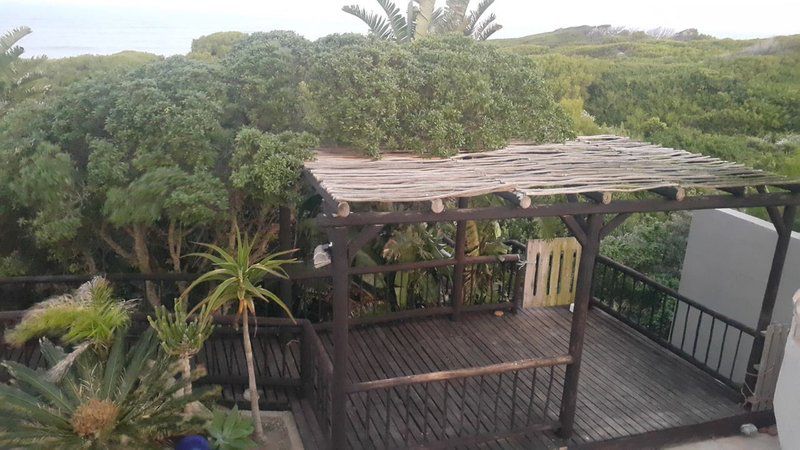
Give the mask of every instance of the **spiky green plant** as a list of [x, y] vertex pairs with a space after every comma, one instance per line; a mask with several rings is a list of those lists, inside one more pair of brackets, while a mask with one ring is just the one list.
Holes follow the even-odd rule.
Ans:
[[[127, 352], [124, 332], [117, 333], [108, 354], [91, 350], [83, 353], [58, 377], [8, 360], [2, 363], [12, 378], [12, 383], [0, 385], [0, 447], [41, 449], [64, 448], [106, 449], [111, 448], [152, 448], [167, 438], [201, 430], [204, 418], [186, 414], [186, 406], [193, 402], [209, 400], [218, 394], [218, 389], [199, 390], [189, 395], [180, 395], [188, 380], [174, 380], [177, 371], [175, 360], [161, 350], [152, 330], [147, 330]], [[41, 351], [50, 367], [58, 366], [67, 356], [63, 350], [42, 339]], [[204, 374], [197, 370], [191, 378], [199, 378]]]
[[25, 50], [17, 43], [32, 32], [31, 28], [23, 26], [8, 31], [0, 36], [0, 117], [6, 112], [9, 105], [20, 101], [25, 98], [44, 92], [48, 88], [44, 86], [36, 86], [33, 82], [42, 77], [42, 73], [35, 68], [44, 58], [36, 58], [26, 59], [20, 58]]
[[74, 345], [87, 342], [97, 347], [107, 347], [113, 341], [116, 331], [127, 327], [130, 322], [130, 315], [135, 305], [135, 301], [122, 301], [115, 298], [110, 283], [102, 277], [97, 277], [82, 285], [72, 293], [51, 298], [35, 305], [25, 313], [18, 325], [6, 332], [4, 340], [13, 345], [20, 346], [31, 339], [44, 336], [60, 338], [63, 343]]
[[182, 294], [182, 298], [187, 298], [189, 292], [202, 283], [211, 282], [218, 283], [211, 293], [192, 309], [191, 313], [202, 311], [206, 314], [211, 314], [235, 304], [243, 326], [243, 342], [248, 373], [251, 410], [257, 439], [264, 442], [264, 435], [259, 410], [258, 395], [249, 329], [249, 314], [255, 315], [255, 301], [260, 300], [267, 303], [272, 302], [279, 306], [292, 318], [291, 312], [283, 301], [276, 294], [258, 285], [269, 275], [281, 278], [288, 278], [283, 266], [297, 261], [293, 259], [278, 259], [290, 253], [295, 250], [286, 251], [272, 254], [260, 260], [254, 261], [252, 240], [236, 229], [235, 250], [229, 252], [215, 245], [200, 244], [211, 250], [211, 253], [197, 253], [189, 255], [209, 260], [213, 269], [199, 277]]
[[[168, 354], [178, 359], [184, 379], [189, 379], [191, 374], [191, 358], [201, 350], [205, 342], [210, 336], [214, 328], [211, 315], [202, 310], [199, 314], [190, 316], [187, 310], [186, 301], [182, 299], [177, 299], [172, 313], [163, 305], [155, 310], [155, 318], [148, 316], [148, 321], [159, 337], [162, 349]], [[186, 387], [185, 392], [191, 393], [191, 381]]]

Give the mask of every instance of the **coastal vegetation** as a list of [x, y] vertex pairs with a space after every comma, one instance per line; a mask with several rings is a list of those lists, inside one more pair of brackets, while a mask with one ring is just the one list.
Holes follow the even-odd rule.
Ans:
[[[0, 121], [0, 226], [5, 233], [0, 245], [0, 274], [125, 272], [203, 271], [208, 263], [182, 258], [202, 241], [232, 249], [236, 227], [251, 236], [257, 257], [276, 248], [278, 206], [294, 204], [299, 225], [295, 241], [306, 256], [311, 242], [322, 238], [306, 220], [319, 208], [299, 181], [299, 169], [316, 145], [352, 147], [374, 157], [394, 149], [408, 149], [429, 157], [496, 148], [513, 139], [556, 142], [577, 134], [616, 133], [732, 160], [789, 176], [800, 174], [800, 39], [796, 36], [744, 41], [713, 39], [694, 30], [646, 33], [608, 27], [576, 27], [522, 38], [481, 43], [454, 33], [403, 40], [337, 34], [311, 42], [291, 32], [219, 33], [196, 39], [188, 56], [165, 58], [139, 53], [30, 61], [42, 75], [31, 83], [30, 96], [13, 97]], [[674, 286], [677, 281], [684, 240], [678, 239], [668, 257], [646, 238], [662, 227], [686, 236], [687, 217], [674, 214], [633, 219], [606, 242], [603, 251]], [[532, 224], [501, 223], [498, 239], [564, 235], [566, 230], [545, 222]], [[153, 306], [161, 302], [153, 284], [146, 285], [146, 298]], [[363, 261], [381, 261], [386, 241]], [[391, 230], [384, 236], [414, 237], [414, 230]], [[491, 3], [482, 3], [474, 13], [481, 17]]]

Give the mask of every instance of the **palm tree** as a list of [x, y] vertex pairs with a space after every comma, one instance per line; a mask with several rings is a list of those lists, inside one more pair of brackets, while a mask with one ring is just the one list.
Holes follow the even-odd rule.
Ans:
[[489, 14], [485, 19], [481, 20], [484, 15], [493, 4], [495, 0], [481, 0], [472, 11], [468, 11], [470, 0], [447, 0], [445, 9], [436, 15], [436, 20], [433, 25], [435, 33], [455, 33], [474, 38], [476, 40], [486, 40], [493, 34], [501, 29], [503, 26], [495, 22], [497, 16], [493, 13]]
[[0, 115], [4, 114], [8, 104], [15, 102], [42, 91], [47, 88], [34, 86], [31, 83], [43, 75], [34, 68], [42, 58], [36, 58], [29, 60], [24, 60], [20, 58], [25, 50], [16, 43], [32, 32], [30, 28], [22, 26], [11, 30], [0, 36]]
[[205, 314], [213, 314], [233, 304], [237, 305], [237, 316], [241, 318], [243, 329], [243, 341], [248, 374], [251, 410], [257, 439], [263, 443], [265, 439], [260, 414], [251, 340], [249, 330], [249, 314], [255, 315], [255, 301], [273, 302], [279, 306], [292, 318], [291, 312], [283, 301], [272, 292], [260, 286], [260, 283], [268, 274], [279, 278], [289, 278], [282, 266], [297, 261], [293, 259], [277, 259], [295, 250], [276, 253], [257, 261], [253, 261], [253, 241], [247, 237], [243, 237], [237, 228], [234, 252], [231, 253], [215, 245], [201, 244], [212, 252], [191, 254], [207, 260], [212, 264], [213, 269], [198, 278], [183, 292], [182, 298], [186, 298], [191, 290], [203, 282], [217, 282], [218, 284], [210, 294], [196, 305], [189, 314], [201, 311]]
[[468, 12], [470, 0], [447, 0], [445, 8], [435, 8], [435, 0], [411, 0], [404, 15], [396, 4], [389, 0], [376, 0], [383, 10], [385, 16], [371, 12], [358, 5], [350, 5], [342, 7], [344, 11], [357, 17], [368, 25], [372, 34], [382, 39], [407, 42], [430, 33], [442, 34], [447, 33], [456, 33], [471, 37], [477, 40], [485, 40], [503, 27], [495, 22], [496, 18], [495, 13], [491, 14], [482, 21], [481, 18], [493, 4], [495, 0], [481, 0], [474, 10]]

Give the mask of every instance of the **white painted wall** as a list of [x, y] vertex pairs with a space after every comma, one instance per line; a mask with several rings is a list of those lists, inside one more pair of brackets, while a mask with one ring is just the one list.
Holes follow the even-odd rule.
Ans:
[[[755, 328], [758, 318], [777, 239], [777, 235], [771, 223], [734, 210], [723, 209], [693, 212], [688, 243], [682, 271], [679, 292], [717, 312]], [[792, 295], [800, 286], [800, 234], [793, 233], [785, 268], [774, 311], [773, 322], [790, 323], [792, 318]], [[708, 359], [712, 361], [720, 359], [722, 368], [732, 368], [734, 381], [742, 381], [752, 342], [746, 335], [738, 352], [731, 351], [737, 337], [729, 332], [726, 338], [726, 347], [721, 349], [722, 331], [717, 327], [714, 331], [715, 337], [708, 351]], [[682, 338], [684, 350], [690, 351], [696, 328], [697, 318], [690, 315], [685, 339], [682, 327], [677, 327], [673, 336], [673, 344], [680, 346]], [[706, 342], [711, 323], [707, 321], [701, 324], [698, 340], [701, 344]], [[699, 359], [705, 358], [705, 349], [699, 349]], [[679, 309], [678, 316], [684, 311]]]

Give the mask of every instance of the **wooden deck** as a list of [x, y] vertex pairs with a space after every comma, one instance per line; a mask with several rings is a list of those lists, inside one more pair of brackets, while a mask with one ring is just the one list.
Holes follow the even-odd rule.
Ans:
[[[664, 429], [701, 423], [742, 413], [734, 392], [698, 369], [670, 353], [615, 319], [598, 310], [589, 314], [574, 434], [568, 445], [579, 445]], [[446, 318], [431, 318], [355, 328], [350, 331], [350, 382], [357, 382], [444, 370], [481, 366], [529, 358], [567, 354], [571, 313], [562, 308], [539, 308], [497, 317], [490, 313], [466, 314], [459, 323]], [[540, 397], [545, 388], [547, 371], [530, 381], [512, 377], [467, 385], [463, 401], [449, 390], [451, 408], [446, 407], [448, 393], [431, 393], [432, 402], [418, 400], [421, 394], [412, 390], [413, 404], [418, 409], [408, 422], [400, 413], [402, 399], [398, 396], [351, 402], [347, 409], [350, 423], [363, 425], [367, 416], [367, 429], [355, 430], [355, 425], [347, 435], [350, 448], [379, 448], [400, 445], [404, 433], [410, 433], [412, 441], [418, 443], [441, 439], [451, 439], [460, 433], [459, 426], [473, 427], [483, 432], [491, 415], [517, 421], [522, 409], [516, 394], [510, 399], [511, 383], [536, 383], [535, 396]], [[549, 432], [538, 432], [485, 443], [480, 448], [551, 448], [565, 444]], [[544, 405], [538, 417], [548, 420], [557, 420], [564, 374], [563, 365], [554, 369], [553, 400]], [[465, 419], [452, 416], [452, 404], [461, 400], [474, 415]], [[330, 355], [333, 351], [330, 335], [324, 332], [321, 337]], [[422, 415], [433, 417], [422, 429]], [[391, 405], [388, 419], [383, 406], [388, 401]]]

